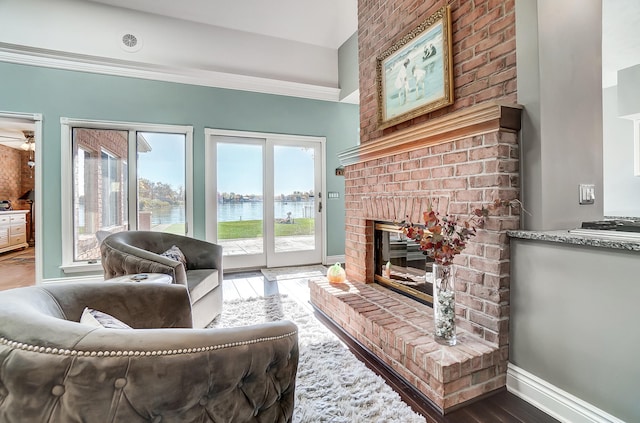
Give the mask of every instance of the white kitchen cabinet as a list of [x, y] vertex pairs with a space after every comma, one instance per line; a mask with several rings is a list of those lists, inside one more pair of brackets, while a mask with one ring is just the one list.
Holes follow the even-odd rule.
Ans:
[[28, 212], [27, 210], [16, 210], [12, 211], [6, 211], [0, 212], [0, 253], [20, 248], [28, 247], [26, 225], [26, 216]]

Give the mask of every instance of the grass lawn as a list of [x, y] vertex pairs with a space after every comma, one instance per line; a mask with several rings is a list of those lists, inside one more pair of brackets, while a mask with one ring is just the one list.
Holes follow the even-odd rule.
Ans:
[[[260, 220], [248, 220], [244, 221], [219, 222], [218, 227], [218, 239], [254, 238], [263, 236], [262, 226], [263, 222]], [[310, 218], [296, 218], [294, 222], [290, 224], [280, 223], [275, 223], [275, 236], [281, 236], [306, 235], [312, 235], [314, 228], [314, 219]]]
[[185, 224], [183, 223], [179, 223], [177, 224], [173, 224], [166, 228], [163, 232], [165, 232], [184, 236], [185, 234]]
[[[248, 220], [246, 221], [220, 222], [218, 226], [218, 239], [227, 239], [254, 238], [263, 236], [262, 229], [262, 220]], [[297, 218], [292, 224], [278, 223], [275, 224], [275, 236], [313, 235], [314, 227], [314, 219], [308, 218]], [[181, 235], [185, 234], [185, 224], [173, 224], [163, 230], [164, 232]]]

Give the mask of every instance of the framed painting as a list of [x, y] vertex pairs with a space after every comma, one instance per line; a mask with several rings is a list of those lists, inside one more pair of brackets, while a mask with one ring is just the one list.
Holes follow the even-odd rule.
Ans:
[[416, 28], [388, 49], [377, 58], [378, 123], [380, 128], [385, 128], [441, 108], [453, 103], [453, 81], [450, 7], [443, 7], [424, 21]]

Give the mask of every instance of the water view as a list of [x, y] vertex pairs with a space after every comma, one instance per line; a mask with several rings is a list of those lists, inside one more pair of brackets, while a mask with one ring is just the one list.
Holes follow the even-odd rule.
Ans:
[[[237, 203], [218, 203], [218, 222], [226, 222], [248, 220], [263, 220], [263, 202], [239, 202]], [[291, 212], [291, 218], [308, 218], [313, 217], [315, 203], [313, 200], [296, 202], [288, 201], [274, 201], [274, 215], [275, 219], [286, 219]], [[151, 210], [151, 223], [153, 226], [158, 225], [180, 223], [184, 223], [186, 219], [184, 206], [178, 206], [158, 208]]]
[[[248, 220], [263, 220], [263, 202], [240, 202], [238, 203], [218, 203], [218, 221], [222, 222], [226, 222]], [[287, 219], [289, 211], [291, 214], [291, 218], [312, 218], [315, 205], [313, 200], [307, 201], [274, 201], [274, 215], [275, 219]], [[185, 209], [183, 205], [157, 208], [151, 210], [151, 226], [179, 223], [186, 222]], [[79, 227], [84, 227], [84, 220], [83, 205], [79, 205]]]
[[[263, 220], [263, 202], [241, 202], [239, 203], [218, 203], [218, 222], [224, 222], [250, 220]], [[291, 218], [308, 218], [313, 217], [313, 211], [316, 204], [312, 199], [308, 201], [274, 201], [274, 215], [275, 219], [286, 219], [291, 212]]]
[[152, 226], [164, 224], [185, 223], [186, 219], [184, 206], [180, 205], [181, 206], [175, 206], [158, 208], [151, 210], [151, 224]]

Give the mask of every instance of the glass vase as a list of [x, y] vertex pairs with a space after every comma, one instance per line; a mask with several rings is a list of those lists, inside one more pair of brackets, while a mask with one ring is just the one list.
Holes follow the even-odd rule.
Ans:
[[433, 299], [434, 321], [434, 336], [437, 343], [451, 346], [456, 344], [455, 304], [455, 296], [453, 270], [452, 265], [444, 265], [433, 263]]

